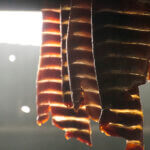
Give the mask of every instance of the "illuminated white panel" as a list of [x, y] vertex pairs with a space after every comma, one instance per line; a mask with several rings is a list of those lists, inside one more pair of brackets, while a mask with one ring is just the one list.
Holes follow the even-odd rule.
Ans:
[[16, 11], [0, 11], [0, 43], [20, 44], [23, 45], [32, 45], [39, 46], [41, 45], [42, 23], [42, 13], [40, 12], [34, 12]]

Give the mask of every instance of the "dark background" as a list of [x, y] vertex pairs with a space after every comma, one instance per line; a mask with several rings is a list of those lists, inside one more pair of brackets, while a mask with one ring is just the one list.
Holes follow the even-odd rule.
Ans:
[[26, 10], [33, 11], [37, 10], [35, 11], [40, 11], [43, 6], [45, 6], [45, 1], [46, 1], [46, 5], [52, 6], [50, 5], [57, 6], [59, 4], [60, 0], [4, 0], [0, 0], [0, 9], [3, 10]]
[[0, 9], [3, 10], [40, 10], [41, 8], [42, 0], [0, 0]]
[[[35, 11], [33, 10], [39, 10], [37, 11], [41, 10], [42, 6], [43, 8], [43, 1], [46, 1], [44, 0], [0, 0], [0, 9], [3, 10], [30, 10], [31, 12], [31, 10]], [[150, 0], [121, 0], [124, 4], [127, 1], [134, 1], [136, 3], [140, 2], [143, 3], [150, 3]], [[60, 0], [46, 0], [47, 2], [47, 4], [54, 5], [57, 3], [59, 3]], [[119, 0], [114, 0], [116, 1], [121, 1]], [[111, 1], [113, 1], [113, 0], [109, 0]], [[106, 0], [108, 1], [110, 1], [108, 0]]]

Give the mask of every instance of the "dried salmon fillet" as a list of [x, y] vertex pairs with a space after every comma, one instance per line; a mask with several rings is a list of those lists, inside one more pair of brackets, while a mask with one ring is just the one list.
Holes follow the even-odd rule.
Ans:
[[95, 0], [93, 4], [93, 27], [94, 49], [96, 65], [98, 79], [102, 102], [102, 114], [100, 118], [100, 130], [107, 135], [121, 137], [125, 138], [127, 143], [126, 150], [144, 150], [143, 141], [143, 114], [141, 106], [139, 93], [138, 86], [145, 83], [147, 75], [149, 63], [150, 54], [149, 47], [149, 42], [150, 32], [149, 23], [150, 13], [143, 3], [138, 2], [134, 0], [126, 0], [128, 1], [118, 0], [114, 1], [110, 0], [103, 0], [101, 1]]
[[70, 84], [69, 84], [68, 67], [67, 54], [66, 43], [67, 36], [68, 24], [69, 20], [71, 5], [71, 1], [69, 0], [63, 0], [61, 3], [61, 18], [60, 16], [61, 20], [61, 47], [62, 63], [62, 84], [63, 98], [64, 104], [68, 107], [69, 107], [73, 106], [71, 98]]
[[[116, 136], [125, 138], [127, 143], [126, 150], [143, 150], [143, 114], [140, 101], [138, 86], [145, 83], [149, 78], [149, 60], [150, 56], [149, 47], [150, 31], [149, 24], [149, 6], [146, 6], [136, 0], [118, 0], [114, 1], [110, 0], [104, 0], [100, 1], [96, 0], [63, 0], [58, 3], [59, 7], [50, 7], [43, 10], [44, 23], [43, 32], [43, 40], [41, 52], [41, 59], [39, 67], [37, 92], [38, 94], [37, 100], [38, 118], [37, 122], [40, 125], [46, 122], [49, 118], [49, 112], [51, 112], [52, 118], [52, 122], [56, 127], [60, 128], [66, 132], [65, 136], [67, 139], [73, 137], [91, 146], [90, 133], [91, 135], [90, 122], [90, 118], [100, 123], [100, 130], [110, 136]], [[102, 114], [99, 121], [101, 110], [100, 94], [101, 94], [102, 102]], [[91, 36], [92, 32], [91, 27], [93, 30], [93, 40], [91, 40]], [[91, 5], [94, 13], [91, 15]], [[91, 17], [93, 15], [93, 24], [92, 26]], [[98, 78], [99, 88], [97, 84], [97, 77]], [[44, 50], [46, 54], [42, 56]], [[95, 62], [94, 61], [93, 52], [95, 56]], [[93, 50], [93, 45], [94, 43], [94, 53]], [[96, 63], [96, 72], [95, 69], [95, 65]]]
[[37, 110], [38, 114], [37, 121], [38, 125], [41, 125], [48, 121], [49, 117], [50, 112], [51, 113], [52, 119], [52, 124], [61, 129], [65, 131], [65, 135], [66, 139], [73, 138], [75, 138], [82, 142], [86, 143], [87, 145], [91, 146], [91, 140], [90, 138], [91, 132], [89, 116], [88, 115], [85, 107], [81, 107], [78, 112], [75, 112], [73, 108], [69, 107], [68, 109], [62, 100], [62, 90], [61, 83], [62, 85], [61, 70], [62, 70], [61, 63], [61, 55], [60, 48], [61, 44], [60, 39], [60, 9], [59, 7], [54, 9], [47, 8], [42, 10], [43, 18], [42, 42], [40, 58], [40, 62], [38, 71], [37, 86]]
[[74, 109], [77, 111], [80, 107], [84, 104], [89, 115], [94, 121], [98, 121], [100, 116], [101, 108], [100, 97], [99, 92], [96, 75], [94, 62], [93, 51], [93, 47], [91, 37], [91, 19], [92, 1], [90, 0], [72, 0], [71, 2], [71, 6], [70, 15], [68, 23], [67, 46], [66, 44], [67, 51], [67, 55], [69, 79], [71, 93], [71, 97]]
[[[50, 105], [51, 101], [56, 101], [57, 99], [57, 104], [61, 99], [61, 69], [60, 65], [61, 65], [60, 45], [60, 38], [59, 19], [59, 13], [54, 11], [55, 9], [42, 9], [43, 19], [42, 38], [42, 43], [40, 56], [40, 60], [38, 72], [37, 83], [37, 110], [38, 114], [37, 121], [38, 125], [41, 125], [49, 120], [49, 113], [51, 109]], [[56, 9], [57, 10], [57, 11], [60, 9]]]
[[65, 131], [65, 135], [66, 139], [75, 138], [80, 141], [85, 143], [90, 146], [92, 145], [91, 140], [91, 136], [90, 138], [91, 133], [90, 122], [88, 115], [86, 112], [85, 108], [80, 109], [78, 112], [75, 112], [73, 108], [67, 108], [64, 104], [64, 107], [59, 107], [61, 106], [55, 107], [57, 106], [52, 107], [52, 112], [51, 110], [52, 118], [52, 123], [57, 127]]

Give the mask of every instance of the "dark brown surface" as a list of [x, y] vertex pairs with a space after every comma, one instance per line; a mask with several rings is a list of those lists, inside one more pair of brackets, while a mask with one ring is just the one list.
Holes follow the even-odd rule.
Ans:
[[[86, 108], [88, 112], [90, 115], [91, 119], [97, 121], [99, 120], [100, 112], [100, 107], [101, 107], [98, 87], [96, 77], [94, 61], [93, 50], [91, 36], [91, 28], [92, 6], [92, 1], [90, 0], [83, 1], [81, 0], [77, 0], [79, 1], [74, 0], [72, 2], [70, 14], [68, 31], [67, 46], [67, 53], [69, 73], [69, 79], [72, 95], [72, 99], [74, 107], [74, 109], [78, 110], [78, 109], [83, 102], [87, 107]], [[94, 94], [92, 93], [97, 94], [97, 99], [92, 95]], [[99, 111], [98, 113], [98, 109], [99, 107]]]
[[[67, 22], [69, 19], [70, 10], [66, 10], [65, 7], [68, 6], [66, 7], [70, 8], [70, 2], [67, 1], [69, 0], [64, 0], [61, 4], [61, 19], [60, 17], [61, 21], [61, 51], [62, 61], [61, 59], [62, 65], [62, 83], [63, 99], [64, 103], [66, 106], [70, 106], [74, 105], [72, 103], [71, 97], [70, 90], [68, 70], [67, 54], [66, 41], [67, 37], [68, 23], [64, 24], [63, 22]], [[65, 76], [68, 77], [66, 80], [65, 77]], [[67, 67], [66, 65], [67, 63]]]
[[[143, 124], [143, 117], [141, 109], [140, 99], [138, 90], [138, 86], [144, 84], [146, 80], [148, 66], [148, 62], [150, 57], [149, 44], [150, 31], [149, 26], [150, 20], [149, 22], [150, 13], [149, 9], [150, 5], [146, 5], [137, 0], [118, 0], [114, 1], [110, 0], [103, 0], [101, 1], [95, 0], [94, 7], [94, 17], [93, 21], [94, 39], [96, 67], [97, 71], [99, 84], [101, 95], [103, 108], [102, 113], [100, 120], [100, 129], [108, 135], [122, 137], [129, 140], [139, 140], [139, 146], [142, 146], [143, 142], [142, 128]], [[131, 149], [127, 141], [127, 146], [126, 150], [130, 150]], [[134, 145], [134, 142], [130, 142], [133, 144], [135, 149], [136, 145]]]
[[[41, 10], [45, 4], [44, 5], [43, 0], [1, 0], [0, 3], [0, 10], [18, 10], [33, 11], [41, 11]], [[46, 4], [51, 5], [55, 6], [59, 4], [59, 0], [47, 0], [50, 1]]]

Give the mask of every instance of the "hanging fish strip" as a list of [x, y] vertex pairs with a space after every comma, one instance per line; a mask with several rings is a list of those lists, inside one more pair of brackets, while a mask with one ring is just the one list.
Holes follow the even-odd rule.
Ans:
[[126, 150], [144, 150], [143, 141], [143, 114], [141, 106], [138, 86], [145, 83], [150, 77], [149, 61], [150, 55], [150, 20], [150, 5], [141, 2], [137, 0], [63, 0], [53, 3], [49, 1], [49, 5], [45, 5], [42, 10], [43, 17], [42, 42], [37, 81], [37, 124], [41, 125], [48, 121], [51, 113], [52, 119], [52, 124], [65, 131], [65, 135], [66, 139], [75, 138], [85, 143], [90, 146], [92, 145], [90, 136], [91, 134], [90, 119], [100, 123], [100, 131], [109, 136], [121, 137], [126, 139]]
[[138, 86], [145, 83], [149, 66], [150, 50], [150, 12], [147, 5], [136, 0], [114, 0], [103, 0], [99, 1], [95, 0], [93, 4], [93, 32], [94, 50], [96, 67], [101, 97], [102, 103], [102, 113], [100, 119], [100, 130], [107, 135], [121, 137], [125, 138], [127, 143], [126, 150], [143, 150], [143, 114], [141, 106], [139, 93]]
[[[41, 125], [48, 121], [50, 113], [52, 117], [52, 124], [66, 132], [65, 134], [66, 140], [73, 137], [89, 145], [92, 145], [90, 137], [91, 133], [90, 122], [90, 118], [98, 122], [101, 110], [99, 91], [95, 73], [93, 53], [91, 37], [91, 1], [87, 0], [87, 2], [82, 3], [79, 1], [75, 1], [65, 0], [67, 1], [62, 1], [61, 5], [46, 8], [42, 9], [43, 19], [42, 42], [39, 67], [38, 71], [37, 86], [37, 110], [38, 114], [37, 121], [38, 125]], [[77, 12], [81, 13], [83, 8], [85, 9], [85, 13], [82, 15], [84, 22], [78, 18]], [[70, 45], [70, 39], [74, 40], [72, 48]], [[78, 41], [78, 47], [76, 45]]]

